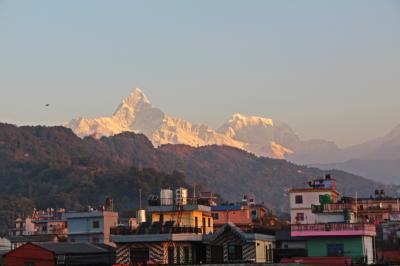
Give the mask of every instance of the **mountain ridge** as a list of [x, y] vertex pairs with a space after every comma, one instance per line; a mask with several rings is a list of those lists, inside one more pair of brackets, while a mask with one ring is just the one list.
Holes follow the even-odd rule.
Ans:
[[[257, 116], [249, 116], [239, 113], [234, 114], [216, 130], [204, 124], [194, 124], [186, 120], [169, 116], [160, 109], [153, 106], [141, 89], [135, 89], [128, 97], [124, 99], [115, 111], [112, 116], [91, 119], [81, 118], [72, 120], [64, 126], [72, 129], [79, 137], [94, 135], [98, 137], [105, 136], [112, 136], [124, 132], [142, 133], [151, 140], [152, 144], [156, 147], [166, 144], [185, 144], [194, 147], [212, 145], [225, 145], [241, 149], [259, 156], [269, 157], [279, 159], [285, 159], [298, 164], [317, 165], [326, 168], [333, 167], [348, 171], [355, 168], [354, 172], [376, 180], [385, 179], [395, 180], [392, 174], [388, 175], [384, 168], [379, 171], [364, 171], [370, 167], [363, 167], [362, 171], [351, 164], [357, 161], [390, 161], [400, 159], [400, 125], [394, 128], [387, 135], [345, 148], [339, 148], [335, 142], [321, 139], [302, 140], [290, 126], [280, 121], [265, 117]], [[380, 162], [377, 166], [385, 166]], [[396, 169], [400, 172], [400, 166]], [[395, 171], [395, 167], [390, 167]], [[396, 182], [400, 183], [400, 179]]]
[[[318, 150], [320, 145], [324, 151], [324, 146], [333, 144], [320, 140], [303, 141], [297, 135], [287, 124], [268, 118], [257, 116], [246, 116], [238, 112], [216, 130], [204, 124], [194, 124], [186, 120], [169, 116], [159, 109], [153, 106], [141, 89], [137, 88], [121, 103], [111, 117], [102, 117], [90, 119], [82, 118], [74, 119], [64, 125], [70, 128], [80, 137], [96, 134], [102, 136], [111, 136], [126, 131], [145, 134], [156, 147], [165, 144], [186, 144], [195, 147], [215, 144], [220, 145], [226, 145], [242, 149], [253, 153], [259, 156], [265, 156], [282, 159], [289, 158], [293, 161], [303, 163], [296, 154], [305, 154], [308, 150], [307, 143], [313, 143], [313, 149]], [[292, 147], [296, 148], [295, 152]]]

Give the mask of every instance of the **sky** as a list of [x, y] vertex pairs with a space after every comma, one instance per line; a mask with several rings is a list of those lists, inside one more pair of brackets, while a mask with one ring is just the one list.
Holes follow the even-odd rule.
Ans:
[[400, 1], [323, 1], [255, 1], [215, 0], [189, 1], [110, 1], [92, 0], [82, 1], [0, 0], [0, 121], [20, 125], [59, 125], [79, 116], [92, 117], [111, 115], [122, 99], [129, 95], [133, 88], [140, 87], [155, 106], [170, 115], [209, 125], [216, 128], [236, 113], [268, 117], [288, 123], [302, 139], [320, 138], [334, 141], [342, 147], [362, 142], [385, 134], [400, 123]]

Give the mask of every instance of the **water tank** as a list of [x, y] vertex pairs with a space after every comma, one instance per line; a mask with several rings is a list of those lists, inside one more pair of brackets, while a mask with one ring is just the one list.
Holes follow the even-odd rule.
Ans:
[[188, 195], [188, 190], [185, 188], [178, 188], [175, 193], [176, 197], [176, 204], [179, 205], [184, 206], [182, 205], [187, 205]]
[[146, 221], [146, 211], [142, 209], [140, 210], [138, 210], [137, 213], [137, 223], [140, 224], [145, 223]]
[[173, 205], [173, 191], [170, 189], [161, 189], [160, 194], [160, 202], [162, 206], [169, 205]]

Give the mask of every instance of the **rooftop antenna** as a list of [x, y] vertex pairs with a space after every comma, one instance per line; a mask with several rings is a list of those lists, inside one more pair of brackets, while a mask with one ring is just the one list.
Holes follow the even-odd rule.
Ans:
[[356, 191], [355, 196], [356, 197], [355, 200], [356, 206], [355, 217], [355, 221], [357, 224], [358, 220], [358, 191]]
[[141, 193], [141, 189], [139, 189], [139, 209], [142, 209], [142, 200]]

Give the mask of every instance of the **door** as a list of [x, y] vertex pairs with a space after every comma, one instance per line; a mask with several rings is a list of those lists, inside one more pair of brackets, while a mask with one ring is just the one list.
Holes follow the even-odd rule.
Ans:
[[327, 244], [327, 256], [344, 256], [344, 244]]
[[224, 257], [223, 250], [223, 246], [211, 246], [211, 263], [216, 264], [220, 264], [224, 263]]
[[147, 263], [149, 259], [149, 249], [145, 248], [131, 248], [130, 251], [130, 258], [132, 265], [147, 265]]

